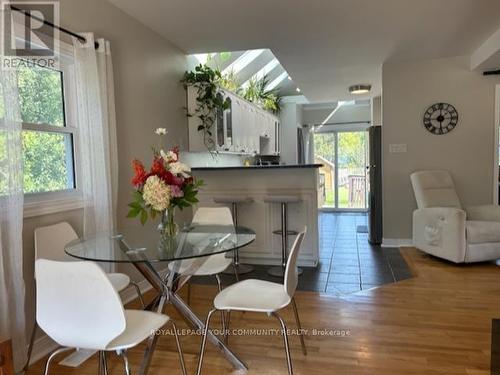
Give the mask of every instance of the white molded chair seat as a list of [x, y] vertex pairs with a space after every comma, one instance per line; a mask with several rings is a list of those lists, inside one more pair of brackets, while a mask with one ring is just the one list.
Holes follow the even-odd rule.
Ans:
[[[124, 357], [126, 375], [130, 374], [126, 351], [153, 335], [170, 320], [168, 316], [148, 311], [136, 310], [125, 310], [119, 296], [104, 271], [96, 263], [79, 261], [65, 262], [41, 259], [35, 261], [36, 287], [36, 321], [49, 337], [62, 347], [49, 356], [45, 369], [45, 375], [47, 375], [51, 361], [57, 354], [70, 348], [79, 348], [99, 351], [99, 369], [106, 369], [102, 373], [107, 374], [105, 351], [115, 351]], [[186, 373], [183, 357], [175, 325], [172, 321], [183, 374]]]
[[107, 273], [108, 278], [115, 289], [119, 292], [126, 289], [130, 284], [131, 280], [129, 276], [125, 274], [121, 273]]
[[[234, 225], [231, 212], [228, 207], [202, 207], [196, 211], [192, 221], [193, 224], [206, 225], [225, 225], [230, 226]], [[226, 258], [223, 252], [222, 254], [208, 255], [198, 269], [193, 270], [193, 276], [202, 276], [217, 275], [223, 271], [232, 264], [232, 259]], [[168, 267], [171, 272], [177, 268], [178, 268], [177, 272], [183, 274], [191, 265], [194, 260], [190, 259], [180, 261], [180, 264], [173, 262], [169, 263]]]
[[[229, 267], [232, 263], [232, 259], [226, 258], [224, 253], [209, 256], [198, 269], [194, 270], [193, 275], [198, 276], [208, 276], [221, 273]], [[178, 267], [177, 272], [181, 274], [185, 273], [191, 265], [194, 260], [188, 259], [190, 260], [183, 260]], [[176, 267], [175, 263], [171, 262], [168, 266], [170, 271], [173, 271]]]
[[103, 348], [96, 348], [102, 350], [111, 351], [128, 349], [137, 345], [152, 335], [151, 334], [166, 325], [169, 320], [168, 316], [154, 312], [138, 310], [124, 310], [125, 315], [126, 327], [122, 333]]
[[[197, 371], [197, 375], [201, 375], [204, 354], [208, 329], [212, 315], [217, 311], [228, 312], [228, 318], [230, 310], [267, 313], [274, 316], [279, 320], [282, 331], [289, 375], [293, 374], [288, 338], [288, 331], [284, 320], [278, 315], [277, 311], [291, 304], [292, 304], [296, 321], [300, 335], [302, 350], [304, 355], [307, 355], [304, 339], [294, 295], [298, 284], [298, 270], [296, 265], [298, 256], [306, 231], [304, 228], [304, 231], [298, 234], [292, 247], [286, 266], [284, 277], [284, 283], [280, 284], [261, 280], [251, 279], [238, 282], [226, 288], [218, 293], [214, 300], [214, 309], [209, 312], [206, 319], [205, 328], [201, 345]], [[227, 339], [227, 331], [225, 330], [224, 338]], [[229, 326], [229, 318], [224, 325]]]
[[[36, 228], [34, 233], [35, 241], [35, 259], [47, 259], [51, 260], [72, 262], [76, 260], [65, 253], [64, 248], [68, 243], [78, 238], [77, 234], [69, 223], [65, 222], [61, 222], [56, 224], [42, 227]], [[108, 273], [107, 276], [115, 290], [120, 292], [132, 285], [135, 289], [142, 306], [144, 307], [144, 301], [139, 287], [136, 283], [132, 282], [128, 275], [121, 273]], [[27, 358], [24, 369], [28, 367], [30, 360], [37, 328], [36, 321], [32, 330], [31, 337], [28, 349]]]
[[237, 283], [227, 287], [218, 294], [214, 300], [214, 307], [219, 310], [231, 310], [257, 312], [273, 312], [281, 309], [287, 306], [291, 301], [291, 297], [286, 293], [282, 284], [256, 279], [249, 279]]

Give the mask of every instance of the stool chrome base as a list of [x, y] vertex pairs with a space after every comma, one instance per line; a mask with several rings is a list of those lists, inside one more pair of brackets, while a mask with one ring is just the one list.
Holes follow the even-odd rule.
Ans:
[[[285, 269], [281, 266], [276, 266], [268, 269], [267, 272], [269, 275], [277, 277], [284, 277], [284, 273]], [[298, 275], [300, 276], [303, 272], [304, 271], [300, 268], [297, 268]]]
[[253, 272], [254, 268], [250, 265], [243, 264], [240, 264], [236, 265], [230, 265], [227, 269], [223, 271], [224, 274], [233, 275], [235, 274], [235, 272], [239, 275], [248, 273]]

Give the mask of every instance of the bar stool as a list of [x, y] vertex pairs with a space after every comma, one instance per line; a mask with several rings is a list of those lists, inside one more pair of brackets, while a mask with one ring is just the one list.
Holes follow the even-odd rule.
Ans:
[[[218, 204], [231, 204], [232, 214], [234, 225], [237, 226], [238, 224], [238, 215], [237, 210], [238, 204], [247, 204], [253, 202], [253, 198], [247, 197], [221, 196], [213, 197], [213, 201]], [[253, 267], [249, 265], [245, 265], [240, 263], [239, 256], [239, 250], [235, 250], [233, 253], [233, 267], [230, 267], [222, 273], [234, 275], [235, 271], [238, 274], [244, 274], [249, 273], [253, 271]]]
[[[292, 196], [284, 195], [271, 195], [264, 197], [264, 202], [269, 203], [279, 203], [281, 206], [281, 229], [273, 231], [273, 234], [279, 235], [281, 236], [282, 258], [281, 266], [276, 266], [268, 269], [267, 273], [272, 276], [280, 277], [284, 277], [287, 260], [288, 244], [288, 236], [297, 236], [299, 232], [288, 229], [288, 203], [298, 203], [301, 201], [300, 197], [291, 195]], [[302, 269], [298, 268], [298, 275], [302, 274]]]

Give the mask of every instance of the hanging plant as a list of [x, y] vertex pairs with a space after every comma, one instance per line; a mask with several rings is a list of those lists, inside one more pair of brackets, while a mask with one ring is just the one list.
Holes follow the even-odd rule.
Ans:
[[228, 99], [219, 94], [219, 82], [223, 78], [219, 70], [215, 70], [204, 64], [201, 64], [195, 67], [194, 71], [186, 72], [181, 81], [186, 89], [189, 85], [193, 87], [197, 90], [196, 107], [193, 113], [187, 113], [188, 117], [197, 117], [200, 121], [197, 130], [202, 133], [204, 144], [210, 152], [215, 151], [216, 147], [215, 141], [213, 135], [213, 128], [216, 121], [217, 113], [222, 112], [229, 108], [230, 103]]

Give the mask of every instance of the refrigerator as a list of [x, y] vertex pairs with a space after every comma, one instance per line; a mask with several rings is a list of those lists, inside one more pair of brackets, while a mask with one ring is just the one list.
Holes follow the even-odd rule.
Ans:
[[382, 202], [382, 126], [371, 126], [368, 131], [369, 133], [369, 161], [368, 170], [370, 187], [369, 196], [369, 208], [368, 220], [369, 242], [374, 245], [380, 245], [382, 242], [383, 227]]

